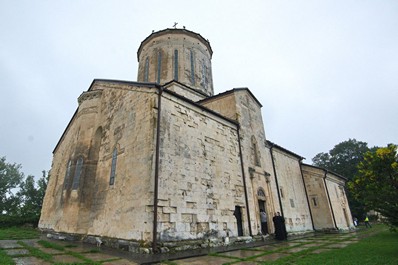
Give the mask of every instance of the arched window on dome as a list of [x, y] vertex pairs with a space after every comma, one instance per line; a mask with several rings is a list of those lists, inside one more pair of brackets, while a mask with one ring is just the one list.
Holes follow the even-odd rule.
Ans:
[[195, 83], [195, 64], [194, 59], [195, 61], [194, 54], [193, 50], [190, 50], [190, 55], [191, 71], [191, 80], [190, 80], [192, 85], [196, 84]]
[[145, 61], [144, 74], [144, 82], [148, 82], [149, 68], [149, 58], [147, 57]]
[[207, 66], [204, 60], [202, 62], [202, 81], [201, 83], [202, 87], [206, 89], [207, 87], [208, 82], [207, 77]]
[[117, 153], [118, 155], [117, 151], [117, 148], [115, 147], [113, 151], [112, 158], [111, 169], [110, 176], [109, 185], [114, 185], [116, 173]]
[[176, 50], [178, 49], [174, 50], [174, 80], [178, 81], [178, 50]]
[[161, 76], [161, 70], [162, 54], [161, 50], [159, 50], [157, 56], [158, 54], [157, 63], [157, 83], [160, 84]]

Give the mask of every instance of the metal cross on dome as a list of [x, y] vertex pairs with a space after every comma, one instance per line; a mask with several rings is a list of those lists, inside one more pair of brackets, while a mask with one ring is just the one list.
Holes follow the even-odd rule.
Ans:
[[177, 28], [176, 27], [178, 23], [179, 22], [174, 22], [173, 28]]

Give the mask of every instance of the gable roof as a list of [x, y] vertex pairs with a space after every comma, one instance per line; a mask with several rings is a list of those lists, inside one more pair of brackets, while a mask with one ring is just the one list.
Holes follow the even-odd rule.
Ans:
[[[96, 83], [102, 82], [105, 83], [112, 83], [123, 84], [133, 86], [162, 89], [160, 88], [164, 87], [156, 83], [144, 82], [137, 82], [120, 80], [102, 79], [94, 79], [90, 85], [89, 89], [86, 92], [92, 91]], [[239, 123], [236, 121], [226, 117], [218, 113], [187, 98], [166, 88], [164, 88], [163, 91], [178, 98], [195, 106], [203, 110], [227, 121], [239, 127]], [[73, 115], [58, 141], [53, 151], [53, 153], [56, 151], [60, 143], [64, 137], [68, 129], [71, 125], [78, 112], [79, 108], [78, 106]], [[178, 81], [172, 81], [177, 82]], [[168, 84], [172, 82], [167, 83]]]
[[244, 87], [242, 88], [234, 88], [218, 94], [207, 98], [202, 100], [198, 101], [198, 103], [202, 103], [208, 101], [214, 100], [220, 97], [226, 96], [226, 95], [235, 93], [236, 92], [242, 91], [246, 91], [253, 99], [259, 106], [261, 109], [262, 105], [248, 88]]
[[345, 177], [327, 169], [313, 165], [306, 164], [304, 163], [300, 163], [304, 166], [310, 167], [313, 168], [318, 169], [326, 173], [330, 173], [334, 175], [339, 178], [340, 178], [345, 181], [347, 181], [349, 180]]
[[272, 142], [268, 140], [266, 140], [266, 143], [270, 146], [278, 149], [293, 156], [298, 158], [300, 160], [306, 159], [305, 158], [287, 149]]

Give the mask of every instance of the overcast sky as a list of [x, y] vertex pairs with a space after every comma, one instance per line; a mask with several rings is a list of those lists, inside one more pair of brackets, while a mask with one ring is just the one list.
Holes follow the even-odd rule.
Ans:
[[337, 0], [323, 1], [319, 0], [199, 1], [120, 1], [64, 1], [0, 0], [0, 156], [6, 156], [8, 162], [22, 164], [24, 174], [41, 177], [41, 170], [50, 170], [53, 150], [76, 109], [78, 96], [87, 89], [94, 78], [136, 81], [137, 77], [137, 50], [140, 44], [151, 32], [171, 28], [175, 22], [209, 40], [214, 52], [212, 61], [215, 95], [233, 88], [248, 87], [263, 105], [262, 111], [267, 139], [306, 158], [306, 164], [319, 152], [327, 152], [340, 142], [353, 138], [368, 143], [369, 147], [398, 143], [398, 0]]

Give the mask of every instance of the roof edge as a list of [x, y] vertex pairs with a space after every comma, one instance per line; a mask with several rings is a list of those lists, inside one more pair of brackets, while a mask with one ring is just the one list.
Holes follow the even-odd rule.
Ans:
[[305, 158], [287, 149], [272, 142], [268, 140], [266, 140], [267, 144], [268, 144], [272, 147], [275, 147], [287, 153], [300, 159], [300, 161], [304, 159], [305, 159]]
[[327, 169], [313, 165], [308, 164], [304, 163], [301, 163], [302, 165], [317, 169], [321, 170], [326, 173], [330, 173], [346, 181], [348, 181], [348, 178], [345, 177], [337, 173]]
[[198, 33], [188, 30], [184, 28], [183, 29], [171, 28], [166, 28], [166, 29], [154, 32], [153, 32], [147, 37], [142, 41], [137, 51], [137, 59], [139, 62], [139, 55], [144, 45], [151, 39], [158, 36], [170, 33], [173, 34], [182, 33], [196, 38], [203, 42], [208, 49], [210, 54], [210, 59], [212, 56], [213, 52], [211, 47], [209, 41], [202, 36]]
[[221, 97], [235, 92], [242, 91], [247, 91], [249, 94], [255, 101], [260, 107], [260, 108], [263, 107], [261, 103], [260, 102], [249, 89], [250, 88], [244, 87], [240, 88], [234, 88], [218, 94], [210, 97], [208, 97], [202, 100], [198, 101], [198, 103], [199, 103], [212, 100], [218, 98], [216, 97]]

